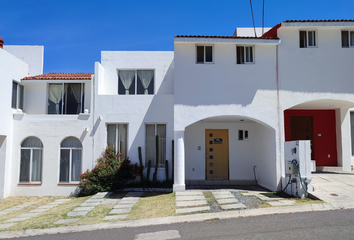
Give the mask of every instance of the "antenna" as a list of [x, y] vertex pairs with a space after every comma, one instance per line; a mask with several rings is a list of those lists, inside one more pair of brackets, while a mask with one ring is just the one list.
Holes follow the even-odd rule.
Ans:
[[250, 0], [250, 4], [252, 16], [254, 31], [255, 37], [257, 37], [255, 26], [254, 15], [253, 13], [252, 0]]

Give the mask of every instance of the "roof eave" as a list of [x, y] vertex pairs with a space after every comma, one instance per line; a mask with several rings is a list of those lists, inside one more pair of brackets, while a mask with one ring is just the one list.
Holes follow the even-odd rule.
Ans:
[[175, 43], [226, 43], [247, 44], [264, 44], [277, 45], [280, 43], [280, 39], [270, 39], [252, 38], [254, 39], [248, 38], [214, 38], [188, 37], [175, 37], [174, 40]]

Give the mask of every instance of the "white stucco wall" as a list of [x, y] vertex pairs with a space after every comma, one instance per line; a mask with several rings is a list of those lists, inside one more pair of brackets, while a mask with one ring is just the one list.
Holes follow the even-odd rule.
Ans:
[[[173, 52], [102, 52], [102, 60], [101, 64], [96, 63], [97, 75], [96, 73], [98, 95], [96, 96], [94, 105], [95, 113], [94, 126], [95, 130], [95, 158], [98, 158], [107, 144], [107, 132], [106, 125], [112, 123], [119, 123], [128, 124], [128, 138], [127, 155], [133, 163], [139, 163], [138, 154], [138, 147], [142, 147], [142, 152], [143, 164], [145, 164], [145, 124], [166, 124], [166, 158], [169, 162], [169, 176], [171, 179], [172, 169], [171, 163], [172, 157], [173, 123]], [[132, 69], [130, 70], [149, 69], [154, 70], [154, 95], [118, 95], [118, 69]], [[158, 169], [158, 180], [165, 180], [165, 168]], [[102, 121], [97, 121], [98, 116], [102, 116]], [[153, 167], [151, 170], [151, 176], [154, 171]]]
[[2, 140], [1, 149], [2, 153], [0, 159], [0, 199], [9, 196], [10, 192], [10, 183], [9, 179], [11, 175], [12, 144], [12, 140], [13, 134], [12, 135], [13, 125], [12, 118], [15, 111], [11, 108], [12, 98], [12, 85], [13, 81], [20, 82], [21, 78], [27, 76], [28, 70], [28, 64], [15, 57], [6, 51], [0, 48], [0, 87], [1, 91], [0, 98], [0, 135]]
[[44, 46], [36, 46], [30, 45], [32, 46], [18, 45], [5, 45], [4, 44], [3, 49], [19, 59], [23, 61], [28, 64], [28, 71], [27, 73], [32, 76], [43, 74], [43, 68], [44, 50]]
[[[78, 185], [58, 185], [59, 181], [60, 161], [60, 143], [67, 137], [76, 137], [82, 144], [82, 173], [87, 169], [91, 169], [92, 139], [90, 136], [92, 129], [90, 116], [66, 115], [24, 115], [14, 118], [13, 145], [12, 168], [11, 181], [11, 196], [67, 196], [74, 192]], [[18, 185], [20, 173], [20, 147], [23, 140], [31, 136], [39, 138], [43, 144], [42, 184], [38, 186], [36, 185]], [[84, 131], [85, 126], [89, 128], [89, 132]]]
[[[354, 26], [310, 26], [302, 25], [304, 26], [283, 26], [278, 29], [278, 37], [282, 39], [278, 47], [279, 51], [279, 65], [280, 107], [282, 112], [299, 104], [303, 104], [298, 109], [336, 109], [338, 165], [343, 167], [343, 170], [350, 170], [351, 161], [350, 152], [351, 144], [346, 133], [350, 131], [350, 127], [349, 122], [346, 118], [348, 109], [354, 106], [354, 90], [352, 87], [352, 83], [354, 72], [353, 66], [354, 59], [353, 48], [341, 48], [341, 30], [354, 30]], [[299, 48], [299, 30], [307, 30], [316, 31], [316, 37], [317, 47], [311, 48]], [[284, 123], [282, 120], [280, 129], [284, 129]]]

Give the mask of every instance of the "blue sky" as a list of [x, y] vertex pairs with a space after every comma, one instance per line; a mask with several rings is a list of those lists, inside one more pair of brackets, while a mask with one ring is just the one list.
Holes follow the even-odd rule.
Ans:
[[[100, 61], [100, 52], [109, 50], [114, 51], [160, 51], [173, 50], [173, 35], [232, 35], [236, 27], [252, 27], [252, 19], [249, 0], [181, 0], [177, 1], [161, 0], [117, 0], [113, 1], [73, 0], [2, 0], [0, 8], [0, 35], [7, 45], [44, 45], [44, 73], [53, 72], [94, 72], [94, 62]], [[285, 20], [330, 19], [354, 19], [354, 0], [335, 1], [323, 0], [265, 0], [265, 27], [271, 27]], [[253, 4], [256, 26], [260, 27], [262, 18], [262, 0], [252, 0]]]

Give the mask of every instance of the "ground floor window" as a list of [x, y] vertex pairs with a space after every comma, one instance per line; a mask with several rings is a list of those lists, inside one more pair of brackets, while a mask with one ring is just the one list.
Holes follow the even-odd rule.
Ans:
[[352, 156], [354, 156], [354, 112], [350, 112], [350, 116], [351, 128], [351, 148]]
[[156, 134], [158, 137], [158, 142], [159, 146], [158, 151], [158, 167], [165, 167], [166, 153], [166, 124], [146, 124], [146, 136], [145, 157], [145, 166], [147, 166], [148, 161], [151, 160], [151, 166], [155, 166], [156, 158]]
[[41, 182], [42, 178], [42, 156], [43, 146], [42, 141], [35, 137], [30, 137], [25, 139], [21, 145], [21, 151], [20, 174], [20, 183], [27, 182], [25, 183], [36, 182]]
[[81, 174], [82, 149], [82, 145], [80, 141], [77, 139], [73, 137], [68, 137], [62, 142], [60, 150], [60, 177], [59, 181], [62, 182], [76, 182], [80, 181], [78, 175]]
[[128, 125], [126, 124], [107, 124], [107, 146], [111, 146], [119, 152], [122, 152], [121, 158], [124, 159], [127, 157], [127, 129]]
[[249, 131], [247, 130], [239, 130], [238, 133], [238, 139], [241, 140], [249, 140]]

